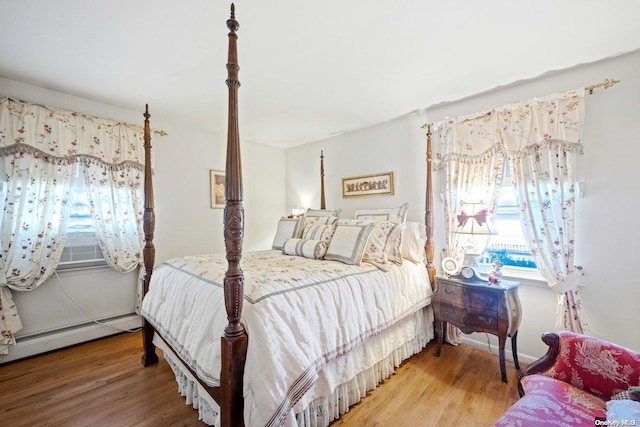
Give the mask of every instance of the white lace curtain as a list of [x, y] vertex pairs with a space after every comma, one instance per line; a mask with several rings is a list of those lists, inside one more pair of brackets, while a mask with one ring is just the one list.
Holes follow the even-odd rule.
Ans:
[[[576, 169], [577, 155], [582, 154], [582, 130], [584, 119], [584, 90], [576, 90], [504, 106], [473, 116], [448, 120], [435, 124], [435, 139], [440, 142], [440, 152], [437, 156], [436, 168], [442, 169], [448, 253], [451, 257], [459, 254], [458, 238], [453, 232], [455, 225], [455, 214], [460, 210], [462, 201], [479, 200], [486, 204], [490, 216], [493, 216], [506, 159], [510, 163], [525, 239], [541, 274], [558, 295], [556, 328], [582, 332], [583, 326], [580, 317], [579, 272], [574, 264], [575, 228], [575, 201], [577, 182]], [[451, 341], [456, 342], [458, 336], [453, 332]]]
[[4, 193], [0, 205], [0, 246], [2, 251], [0, 259], [0, 354], [6, 354], [15, 341], [13, 336], [22, 326], [10, 290], [25, 291], [35, 289], [51, 275], [58, 264], [64, 247], [70, 208], [73, 202], [71, 187], [80, 161], [82, 161], [85, 186], [89, 192], [90, 207], [101, 247], [109, 264], [119, 271], [130, 271], [140, 265], [143, 237], [142, 224], [144, 167], [143, 128], [2, 97], [0, 97], [0, 163], [2, 168], [1, 187]]

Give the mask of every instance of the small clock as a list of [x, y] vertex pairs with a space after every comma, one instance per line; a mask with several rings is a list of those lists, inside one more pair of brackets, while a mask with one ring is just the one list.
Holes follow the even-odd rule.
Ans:
[[473, 268], [468, 266], [465, 266], [461, 269], [460, 274], [461, 276], [466, 279], [473, 279], [476, 274]]
[[485, 280], [478, 276], [478, 275], [473, 267], [467, 266], [463, 266], [460, 271], [460, 272], [454, 277], [462, 280], [473, 281], [485, 281]]

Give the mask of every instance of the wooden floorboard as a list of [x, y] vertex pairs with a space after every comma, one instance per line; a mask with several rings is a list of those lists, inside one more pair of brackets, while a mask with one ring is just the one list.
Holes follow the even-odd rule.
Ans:
[[[138, 332], [115, 336], [23, 360], [0, 365], [0, 426], [190, 426], [205, 425], [199, 421], [197, 412], [178, 394], [174, 374], [161, 356], [158, 364], [145, 368], [141, 366], [142, 335]], [[507, 362], [509, 384], [501, 382], [497, 356], [485, 351], [462, 345], [443, 347], [441, 357], [433, 356], [436, 343], [430, 343], [425, 350], [405, 361], [397, 371], [334, 423], [332, 427], [428, 426], [443, 425], [470, 426], [491, 426], [518, 397], [514, 363]]]

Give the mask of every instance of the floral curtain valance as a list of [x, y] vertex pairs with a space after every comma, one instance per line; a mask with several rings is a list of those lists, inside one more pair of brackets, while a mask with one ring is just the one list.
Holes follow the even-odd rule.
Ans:
[[9, 152], [17, 148], [37, 150], [54, 157], [67, 157], [88, 156], [99, 159], [103, 163], [114, 166], [126, 163], [134, 163], [141, 166], [144, 162], [144, 131], [142, 127], [53, 108], [16, 100], [6, 97], [0, 97], [0, 152]]
[[441, 168], [444, 161], [480, 161], [484, 158], [490, 158], [497, 152], [506, 152], [513, 155], [544, 143], [560, 141], [564, 144], [582, 144], [582, 126], [585, 112], [583, 88], [499, 107], [471, 116], [445, 120], [435, 124], [435, 134], [441, 143], [440, 152], [436, 156], [436, 167]]

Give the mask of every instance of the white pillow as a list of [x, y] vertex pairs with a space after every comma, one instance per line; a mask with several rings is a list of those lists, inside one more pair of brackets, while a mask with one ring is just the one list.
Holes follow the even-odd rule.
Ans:
[[286, 255], [294, 255], [301, 256], [312, 259], [322, 259], [326, 253], [328, 245], [327, 241], [317, 240], [291, 238], [284, 243], [282, 251]]
[[342, 210], [342, 209], [331, 210], [321, 209], [312, 209], [308, 208], [305, 214], [306, 217], [338, 217]]
[[303, 239], [322, 240], [329, 242], [335, 230], [335, 225], [315, 224], [311, 225], [306, 225], [303, 232], [302, 237]]
[[334, 216], [312, 216], [310, 217], [305, 217], [301, 218], [302, 222], [301, 228], [299, 231], [300, 235], [292, 237], [301, 237], [302, 233], [307, 226], [314, 225], [327, 225], [334, 224], [338, 218]]
[[423, 262], [425, 257], [425, 246], [427, 237], [426, 234], [426, 228], [425, 224], [410, 221], [405, 224], [405, 229], [402, 235], [400, 250], [402, 258], [417, 262]]
[[279, 220], [275, 237], [274, 238], [272, 246], [272, 249], [277, 249], [281, 250], [286, 240], [293, 237], [299, 237], [301, 230], [302, 222], [302, 218], [284, 218], [284, 217]]
[[353, 218], [361, 220], [372, 220], [374, 221], [385, 220], [397, 223], [405, 223], [409, 204], [405, 203], [399, 207], [393, 208], [359, 209], [355, 210]]
[[[640, 423], [640, 401], [636, 401], [629, 399], [621, 399], [617, 400], [610, 400], [606, 402], [607, 411], [606, 414], [606, 419], [612, 421], [619, 421], [624, 420], [631, 421], [635, 421], [636, 424]], [[626, 425], [632, 425], [631, 423]]]
[[352, 225], [337, 225], [328, 247], [325, 257], [326, 260], [334, 260], [353, 265], [360, 265], [367, 246], [368, 239], [374, 226], [372, 222], [368, 224]]
[[402, 233], [404, 229], [404, 225], [388, 221], [368, 221], [343, 219], [337, 221], [337, 225], [348, 225], [371, 224], [374, 226], [372, 230], [367, 243], [367, 247], [361, 261], [370, 263], [385, 271], [389, 271], [389, 263], [392, 262], [400, 265], [402, 262], [402, 258], [400, 250], [401, 240]]

